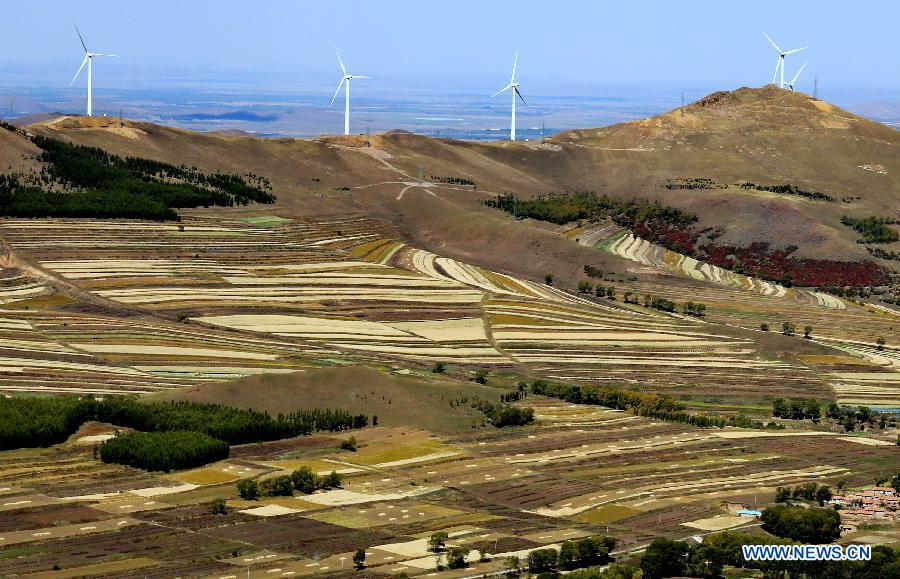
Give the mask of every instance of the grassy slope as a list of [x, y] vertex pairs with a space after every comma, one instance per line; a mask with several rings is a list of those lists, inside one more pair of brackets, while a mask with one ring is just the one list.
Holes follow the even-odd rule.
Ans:
[[465, 396], [478, 396], [496, 403], [502, 391], [492, 387], [440, 377], [407, 377], [384, 373], [372, 368], [354, 366], [310, 370], [294, 374], [253, 376], [225, 383], [208, 384], [195, 389], [166, 392], [149, 396], [145, 400], [187, 400], [210, 403], [223, 403], [244, 408], [251, 408], [275, 414], [303, 408], [343, 408], [352, 412], [378, 416], [379, 425], [423, 428], [436, 433], [454, 433], [469, 429], [472, 416], [481, 419], [481, 413], [464, 405], [450, 407], [450, 400]]

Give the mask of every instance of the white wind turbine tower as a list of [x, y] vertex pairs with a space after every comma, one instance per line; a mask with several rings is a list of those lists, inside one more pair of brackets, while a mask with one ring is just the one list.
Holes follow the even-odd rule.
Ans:
[[518, 89], [519, 85], [515, 80], [515, 76], [517, 65], [517, 60], [518, 54], [516, 53], [510, 82], [507, 86], [492, 95], [492, 98], [495, 97], [504, 92], [511, 89], [512, 102], [511, 125], [510, 138], [511, 142], [516, 140], [516, 98], [517, 96], [522, 100], [523, 104], [527, 104]]
[[74, 84], [86, 63], [88, 67], [87, 94], [87, 116], [92, 116], [92, 59], [97, 56], [114, 57], [118, 57], [118, 55], [112, 54], [93, 53], [88, 50], [76, 24], [75, 28], [85, 52], [85, 56], [78, 70], [72, 80], [70, 86]]
[[350, 135], [349, 123], [350, 113], [350, 80], [359, 78], [366, 79], [372, 78], [368, 76], [354, 75], [348, 74], [339, 53], [336, 48], [337, 57], [343, 74], [343, 76], [331, 102], [332, 107], [342, 86], [346, 82], [345, 95], [345, 106], [344, 135]]
[[794, 86], [801, 73], [805, 67], [808, 62], [808, 61], [802, 65], [793, 78], [788, 84], [789, 87], [791, 91], [794, 91]]
[[780, 69], [780, 80], [779, 84], [780, 88], [784, 88], [785, 84], [784, 79], [784, 65], [786, 56], [806, 49], [809, 47], [805, 47], [784, 51], [764, 32], [763, 33], [767, 39], [779, 53], [779, 56], [776, 65], [775, 71], [772, 82], [774, 84], [779, 73], [779, 67]]

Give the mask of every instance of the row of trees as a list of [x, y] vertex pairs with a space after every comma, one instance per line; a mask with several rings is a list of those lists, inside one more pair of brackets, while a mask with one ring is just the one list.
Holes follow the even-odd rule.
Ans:
[[867, 427], [873, 427], [877, 424], [882, 429], [892, 425], [896, 425], [897, 421], [896, 416], [874, 411], [870, 408], [865, 406], [855, 406], [857, 407], [839, 405], [836, 401], [830, 401], [826, 410], [826, 417], [839, 423], [844, 427], [847, 432], [851, 432], [857, 429], [863, 430]]
[[327, 490], [341, 487], [342, 481], [341, 475], [334, 471], [323, 477], [318, 476], [313, 470], [305, 465], [287, 475], [282, 475], [266, 479], [259, 483], [253, 479], [247, 479], [237, 482], [238, 495], [245, 500], [256, 500], [261, 497], [272, 496], [293, 496], [295, 491], [304, 494], [310, 494], [318, 490]]
[[822, 506], [832, 498], [833, 494], [829, 486], [812, 482], [793, 487], [777, 487], [775, 499], [776, 503], [787, 503], [792, 500], [797, 501], [801, 500], [811, 502], [815, 502]]
[[268, 413], [216, 404], [187, 402], [143, 403], [133, 398], [108, 398], [101, 400], [90, 398], [58, 398], [15, 397], [0, 399], [0, 449], [45, 446], [62, 442], [89, 419], [147, 432], [193, 431], [202, 433], [232, 445], [280, 439], [309, 434], [316, 431], [340, 431], [368, 426], [368, 417], [364, 415], [353, 415], [344, 410], [321, 409], [301, 410], [272, 417]]
[[818, 400], [812, 399], [794, 399], [786, 400], [782, 398], [777, 398], [772, 401], [773, 407], [772, 415], [775, 417], [796, 420], [810, 419], [814, 422], [818, 422], [821, 417], [821, 405]]
[[[797, 328], [795, 324], [789, 321], [784, 321], [782, 325], [782, 334], [786, 336], [794, 336], [797, 332]], [[803, 329], [805, 339], [811, 339], [813, 330], [812, 325], [805, 325]], [[761, 323], [759, 328], [763, 331], [769, 331], [769, 327], [768, 323]]]
[[600, 196], [590, 191], [578, 191], [571, 193], [553, 193], [528, 199], [520, 199], [514, 194], [500, 194], [494, 199], [485, 200], [485, 205], [506, 211], [518, 217], [528, 217], [539, 220], [562, 224], [582, 219], [609, 218], [622, 227], [631, 228], [638, 223], [657, 223], [667, 226], [685, 227], [697, 221], [697, 216], [673, 207], [665, 206], [656, 201], [615, 199], [605, 194]]
[[749, 189], [772, 192], [783, 194], [801, 196], [809, 199], [835, 203], [836, 199], [829, 195], [815, 191], [805, 191], [791, 184], [777, 185], [761, 185], [750, 182], [746, 182], [738, 185], [741, 189]]
[[791, 578], [823, 578], [828, 577], [850, 579], [900, 577], [900, 551], [884, 545], [873, 546], [871, 560], [854, 562], [842, 561], [748, 561], [743, 558], [742, 545], [791, 544], [791, 540], [763, 535], [737, 532], [722, 532], [706, 536], [701, 544], [697, 544], [660, 538], [656, 539], [650, 544], [641, 560], [642, 579], [658, 579], [672, 577], [722, 578], [725, 566], [741, 569], [753, 569], [761, 571], [764, 577]]
[[442, 183], [462, 185], [467, 185], [475, 187], [476, 183], [472, 180], [467, 178], [454, 176], [437, 176], [431, 175], [431, 180]]
[[641, 416], [682, 423], [705, 428], [714, 427], [723, 428], [727, 426], [750, 428], [764, 428], [763, 424], [742, 415], [733, 415], [693, 414], [686, 412], [684, 406], [665, 394], [640, 392], [611, 386], [562, 384], [556, 384], [543, 380], [535, 380], [531, 386], [531, 391], [535, 394], [561, 399], [578, 404], [594, 404], [632, 412]]
[[[524, 563], [519, 556], [510, 556], [505, 561], [507, 573], [516, 576], [526, 569], [532, 574], [551, 573], [558, 571], [569, 571], [599, 565], [604, 565], [612, 561], [610, 554], [616, 544], [616, 539], [608, 536], [602, 537], [587, 537], [576, 540], [568, 540], [562, 543], [559, 549], [551, 548], [537, 549], [529, 552]], [[470, 550], [461, 546], [447, 547], [448, 533], [439, 530], [430, 536], [427, 543], [428, 549], [437, 556], [437, 566], [439, 571], [443, 568], [442, 559], [446, 555], [447, 566], [452, 569], [465, 568], [468, 564], [467, 560]], [[482, 552], [480, 560], [487, 560]]]
[[227, 442], [199, 432], [183, 431], [169, 432], [131, 432], [119, 435], [102, 443], [99, 447], [99, 457], [103, 462], [121, 464], [152, 471], [166, 471], [196, 467], [227, 458], [229, 454], [229, 446]]

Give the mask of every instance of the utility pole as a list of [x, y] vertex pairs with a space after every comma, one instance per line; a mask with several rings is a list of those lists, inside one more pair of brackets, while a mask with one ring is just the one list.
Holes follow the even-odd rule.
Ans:
[[545, 142], [545, 137], [544, 139], [545, 131], [545, 121], [542, 120], [541, 135], [541, 144], [544, 144]]
[[816, 76], [815, 75], [814, 80], [813, 97], [814, 99], [818, 99], [818, 77]]
[[683, 118], [684, 114], [684, 110], [685, 102], [684, 97], [684, 93], [682, 90], [681, 97], [681, 115]]

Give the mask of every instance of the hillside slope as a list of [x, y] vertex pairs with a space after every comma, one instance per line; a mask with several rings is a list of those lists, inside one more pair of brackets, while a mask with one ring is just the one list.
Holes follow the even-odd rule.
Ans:
[[[555, 236], [542, 223], [515, 221], [480, 202], [504, 191], [527, 197], [558, 191], [588, 189], [620, 198], [644, 197], [698, 214], [697, 229], [716, 228], [719, 245], [743, 247], [758, 241], [782, 248], [796, 246], [795, 257], [860, 261], [872, 258], [853, 230], [840, 223], [841, 215], [897, 218], [900, 205], [900, 131], [862, 118], [802, 94], [771, 87], [715, 93], [682, 109], [644, 120], [609, 127], [563, 132], [544, 144], [519, 142], [477, 143], [427, 138], [400, 131], [369, 137], [324, 137], [312, 140], [274, 139], [199, 133], [141, 123], [67, 117], [29, 126], [34, 132], [100, 147], [121, 154], [195, 165], [206, 171], [254, 172], [270, 178], [278, 198], [274, 211], [291, 217], [361, 213], [397, 225], [400, 234], [433, 251], [536, 279], [549, 272], [562, 278], [577, 276], [583, 264], [598, 260], [597, 253]], [[832, 202], [736, 186], [747, 181], [763, 187], [787, 185], [832, 198]], [[435, 182], [431, 176], [470, 179], [476, 186]], [[710, 188], [693, 188], [694, 179], [709, 179]], [[887, 251], [900, 251], [899, 243], [878, 246]], [[604, 257], [612, 268], [622, 265], [612, 257]], [[875, 259], [883, 266], [896, 266], [896, 262]]]

